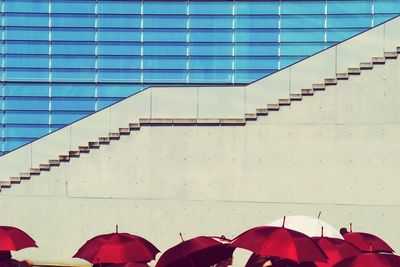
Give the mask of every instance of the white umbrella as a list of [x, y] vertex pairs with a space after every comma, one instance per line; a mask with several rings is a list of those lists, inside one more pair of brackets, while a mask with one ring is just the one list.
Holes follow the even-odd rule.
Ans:
[[[290, 229], [298, 231], [303, 233], [311, 237], [316, 236], [316, 237], [321, 236], [323, 226], [323, 236], [336, 238], [343, 239], [342, 235], [333, 227], [327, 223], [317, 218], [306, 216], [285, 216], [285, 222], [284, 227]], [[268, 224], [268, 226], [283, 226], [284, 217]]]

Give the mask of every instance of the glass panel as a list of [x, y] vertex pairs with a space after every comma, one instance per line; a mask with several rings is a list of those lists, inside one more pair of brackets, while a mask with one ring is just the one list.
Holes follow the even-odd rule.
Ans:
[[372, 9], [371, 0], [354, 0], [350, 1], [336, 0], [334, 1], [330, 0], [332, 1], [327, 1], [328, 13], [329, 14], [367, 14], [372, 12]]
[[255, 55], [264, 56], [274, 56], [278, 55], [278, 51], [279, 47], [278, 43], [238, 43], [236, 44], [235, 45], [235, 55], [239, 56], [252, 55], [257, 56]]
[[95, 55], [95, 42], [69, 42], [56, 41], [52, 42], [52, 54], [71, 55], [77, 55], [81, 54], [90, 55]]
[[117, 41], [125, 41], [125, 42], [129, 41], [133, 41], [140, 42], [141, 38], [141, 34], [140, 30], [126, 29], [112, 29], [104, 28], [98, 30], [98, 40], [101, 41], [112, 41], [116, 42]]
[[139, 1], [133, 1], [113, 0], [102, 0], [98, 2], [98, 13], [101, 14], [141, 14], [141, 2]]
[[135, 85], [117, 84], [100, 84], [98, 88], [98, 97], [126, 97], [131, 95], [141, 90], [143, 86], [139, 85]]
[[[141, 44], [139, 43], [127, 42], [99, 42], [98, 47], [98, 54], [101, 55], [141, 55]], [[158, 48], [161, 49], [163, 48]]]
[[49, 42], [47, 41], [6, 41], [5, 44], [5, 52], [11, 54], [13, 53], [18, 54], [48, 54], [49, 48]]
[[5, 36], [6, 40], [48, 40], [49, 38], [49, 29], [45, 28], [21, 27], [19, 28], [6, 28], [5, 32]]
[[352, 27], [358, 28], [362, 27], [366, 28], [367, 27], [371, 27], [372, 23], [372, 14], [367, 14], [369, 15], [332, 15], [328, 16], [327, 21], [327, 27], [330, 28], [354, 28]]
[[299, 56], [300, 55], [308, 56], [316, 53], [324, 49], [325, 47], [325, 43], [282, 43], [281, 48], [281, 55]]
[[185, 1], [169, 1], [165, 2], [161, 1], [145, 1], [144, 4], [144, 14], [186, 14], [187, 4]]
[[77, 110], [94, 111], [95, 109], [95, 105], [96, 99], [94, 98], [80, 98], [76, 97], [70, 98], [52, 97], [52, 110]]
[[279, 7], [280, 3], [278, 1], [262, 2], [251, 2], [245, 1], [247, 2], [241, 2], [237, 1], [235, 4], [235, 8], [236, 14], [256, 15], [257, 14], [279, 14]]
[[52, 40], [57, 41], [65, 41], [69, 40], [74, 41], [78, 40], [83, 41], [94, 41], [95, 39], [95, 30], [91, 28], [53, 28], [52, 31]]
[[284, 42], [324, 42], [325, 38], [325, 30], [323, 29], [317, 29], [313, 30], [309, 29], [282, 29], [281, 32], [281, 41]]
[[146, 29], [144, 31], [144, 41], [147, 42], [186, 42], [186, 29], [156, 29], [152, 30]]
[[103, 68], [103, 69], [107, 68], [112, 69], [140, 69], [141, 67], [141, 58], [137, 56], [99, 56], [98, 59], [98, 68]]
[[141, 80], [141, 71], [139, 70], [127, 70], [107, 69], [99, 69], [98, 72], [98, 78], [99, 82], [112, 81], [123, 81], [136, 82], [140, 82]]
[[399, 14], [400, 12], [400, 6], [398, 0], [374, 0], [374, 10], [375, 14], [378, 13], [385, 13], [392, 14], [396, 13]]
[[69, 124], [86, 116], [92, 113], [93, 112], [83, 111], [52, 111], [52, 123], [55, 124], [63, 125], [64, 124]]
[[42, 13], [47, 13], [48, 11], [48, 0], [6, 0], [5, 3], [5, 11], [8, 12], [23, 12]]
[[235, 83], [249, 83], [254, 81], [258, 79], [274, 72], [276, 70], [239, 70], [235, 71]]
[[31, 69], [23, 68], [7, 68], [5, 72], [6, 79], [13, 81], [17, 80], [18, 81], [29, 81], [33, 80], [40, 81], [48, 81], [49, 77], [49, 69], [29, 68]]
[[189, 82], [198, 83], [204, 83], [204, 81], [213, 82], [218, 83], [216, 82], [229, 83], [232, 81], [232, 74], [233, 74], [232, 70], [190, 70], [189, 73]]
[[95, 9], [96, 1], [71, 0], [52, 0], [52, 12], [55, 13], [94, 13]]
[[181, 57], [173, 56], [175, 57], [163, 56], [147, 56], [143, 58], [144, 69], [149, 69], [186, 69], [186, 65], [187, 59], [186, 57]]
[[189, 2], [189, 14], [206, 14], [204, 15], [213, 14], [232, 14], [233, 9], [232, 6], [232, 2], [224, 1], [222, 2], [207, 2], [206, 6], [203, 2]]
[[93, 97], [95, 96], [95, 92], [96, 86], [93, 84], [53, 84], [52, 87], [52, 96], [55, 97]]
[[[33, 140], [29, 138], [38, 138], [48, 133], [49, 129], [49, 125], [39, 125], [37, 124], [33, 125], [29, 125], [23, 124], [25, 125], [6, 125], [5, 129], [6, 135], [7, 137], [12, 138], [20, 137], [29, 142], [29, 141]], [[19, 144], [23, 143], [22, 140], [17, 144]], [[9, 147], [9, 149], [14, 149], [11, 147]]]
[[138, 15], [99, 15], [98, 18], [98, 27], [113, 28], [140, 28], [141, 24], [141, 17]]
[[86, 15], [70, 14], [53, 14], [52, 17], [52, 26], [55, 27], [95, 27], [95, 15], [85, 14]]
[[322, 0], [317, 0], [319, 1], [282, 1], [282, 14], [324, 14], [325, 12], [325, 7], [326, 1]]
[[52, 56], [52, 67], [55, 68], [78, 68], [76, 69], [83, 68], [95, 68], [96, 58], [95, 56], [85, 56], [67, 55], [63, 56], [59, 55], [56, 55]]
[[80, 81], [94, 81], [95, 79], [95, 70], [87, 69], [52, 69], [52, 80], [55, 81], [75, 81], [73, 82]]
[[49, 112], [47, 111], [6, 111], [5, 118], [6, 125], [7, 123], [18, 124], [48, 124], [49, 120]]
[[6, 105], [7, 110], [48, 110], [49, 106], [50, 98], [46, 97], [6, 97], [5, 101]]
[[190, 42], [232, 42], [233, 36], [233, 31], [230, 29], [191, 29], [189, 34], [189, 38]]
[[237, 15], [235, 19], [235, 28], [239, 29], [242, 28], [278, 28], [279, 26], [279, 16], [269, 15], [257, 15], [259, 16], [251, 15]]
[[187, 43], [163, 43], [157, 42], [159, 43], [145, 43], [143, 49], [144, 56], [145, 55], [161, 55], [159, 56], [166, 55], [171, 55], [182, 56], [186, 55], [187, 51]]
[[186, 77], [187, 73], [186, 70], [144, 70], [143, 73], [144, 78], [144, 82], [173, 82], [182, 83], [186, 82]]
[[236, 29], [235, 40], [237, 42], [278, 42], [279, 38], [279, 30], [277, 29], [238, 29], [237, 31]]
[[246, 70], [247, 69], [263, 69], [274, 70], [278, 68], [278, 58], [276, 57], [262, 57], [259, 56], [255, 57], [236, 57], [235, 60], [235, 69], [241, 70], [242, 69]]
[[47, 84], [6, 84], [5, 87], [5, 96], [49, 96], [49, 85]]
[[18, 13], [6, 13], [5, 16], [5, 26], [21, 26], [42, 27], [47, 27], [49, 24], [49, 15], [47, 14], [38, 14]]
[[211, 70], [216, 69], [225, 69], [229, 70], [232, 69], [233, 61], [233, 57], [207, 57], [203, 56], [201, 57], [191, 56], [189, 62], [189, 69], [207, 69]]
[[290, 16], [282, 16], [281, 27], [284, 28], [325, 28], [325, 16], [323, 15], [292, 15]]
[[232, 47], [233, 49], [233, 44], [231, 43], [191, 43], [189, 47], [189, 54], [192, 55], [200, 55], [219, 56], [217, 55], [224, 56], [231, 56], [233, 52]]
[[27, 55], [7, 55], [5, 58], [5, 66], [8, 67], [12, 67], [31, 68], [48, 68], [49, 62], [49, 56]]
[[229, 15], [200, 15], [194, 16], [194, 15], [190, 17], [189, 22], [190, 28], [232, 28], [233, 26], [233, 16]]
[[187, 25], [187, 17], [182, 15], [178, 16], [177, 15], [173, 16], [169, 15], [168, 16], [156, 15], [145, 15], [144, 18], [144, 28], [182, 28], [186, 29]]

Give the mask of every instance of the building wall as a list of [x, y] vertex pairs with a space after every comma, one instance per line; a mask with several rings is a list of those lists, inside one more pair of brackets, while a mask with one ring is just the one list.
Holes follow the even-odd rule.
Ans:
[[246, 84], [344, 40], [400, 14], [400, 4], [394, 0], [312, 1], [120, 1], [100, 0], [96, 1], [62, 0], [2, 0], [1, 5], [2, 42], [1, 77], [3, 84], [1, 92], [2, 100], [0, 155], [58, 129], [152, 85], [223, 84]]
[[[360, 76], [352, 76], [346, 81], [339, 81], [338, 86], [328, 86], [326, 91], [307, 97], [244, 126], [208, 127], [144, 127], [139, 131], [81, 157], [41, 175], [0, 193], [2, 215], [0, 224], [17, 226], [27, 230], [38, 242], [40, 249], [18, 253], [19, 257], [29, 257], [38, 262], [53, 262], [72, 263], [71, 256], [92, 235], [113, 231], [117, 223], [120, 230], [138, 234], [147, 238], [163, 250], [179, 242], [178, 232], [182, 232], [186, 238], [206, 234], [234, 236], [251, 227], [265, 224], [285, 215], [301, 214], [316, 216], [321, 210], [323, 219], [338, 228], [353, 223], [355, 231], [372, 232], [387, 240], [397, 252], [400, 248], [398, 238], [400, 231], [396, 226], [400, 223], [398, 189], [400, 116], [398, 108], [400, 100], [398, 75], [400, 68], [400, 60], [388, 60], [385, 65], [374, 65], [373, 70], [363, 71]], [[242, 252], [238, 252], [237, 267], [246, 260]]]

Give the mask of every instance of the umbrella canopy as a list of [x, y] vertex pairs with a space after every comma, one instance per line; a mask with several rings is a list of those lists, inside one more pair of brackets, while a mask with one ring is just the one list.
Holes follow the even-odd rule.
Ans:
[[367, 266], [376, 267], [396, 267], [400, 266], [400, 257], [392, 254], [367, 253], [364, 253], [357, 256], [348, 258], [341, 261], [333, 266], [334, 267], [369, 267]]
[[315, 241], [328, 257], [328, 261], [326, 263], [318, 262], [315, 264], [319, 267], [329, 267], [342, 260], [346, 258], [356, 256], [362, 252], [356, 247], [350, 243], [342, 239], [333, 238], [325, 237], [313, 237], [312, 239]]
[[221, 261], [227, 259], [232, 258], [232, 255], [235, 248], [229, 246], [230, 242], [223, 239], [205, 236], [201, 236], [188, 240], [184, 241], [164, 252], [161, 256], [156, 265], [156, 267], [208, 267]]
[[285, 228], [292, 229], [303, 233], [309, 236], [321, 236], [321, 228], [325, 229], [324, 230], [324, 236], [336, 238], [343, 239], [343, 238], [339, 231], [329, 224], [317, 218], [306, 216], [286, 216], [286, 217], [279, 219], [268, 224], [268, 226], [282, 226], [284, 219], [285, 221]]
[[88, 261], [93, 264], [98, 263], [112, 263], [143, 262], [154, 260], [156, 255], [159, 251], [155, 246], [144, 238], [126, 233], [112, 233], [97, 236], [87, 241], [78, 251], [73, 257], [76, 258], [80, 258]]
[[309, 267], [317, 267], [316, 263], [310, 262], [306, 262], [298, 263], [285, 259], [278, 258], [274, 257], [268, 257], [260, 256], [256, 254], [253, 253], [246, 263], [245, 267], [256, 267], [254, 266], [261, 267], [266, 261], [270, 260], [272, 264], [272, 266], [284, 266]]
[[37, 247], [36, 242], [27, 234], [23, 231], [15, 227], [7, 226], [0, 226], [0, 251], [18, 251], [18, 250], [30, 247]]
[[282, 227], [266, 226], [259, 226], [251, 229], [241, 234], [232, 241], [232, 246], [247, 249], [261, 256], [272, 256], [291, 260], [297, 262], [301, 262], [320, 261], [325, 262], [327, 258], [323, 251], [319, 247], [311, 238], [302, 233]]
[[359, 249], [364, 252], [382, 252], [393, 253], [394, 251], [385, 241], [378, 237], [374, 235], [369, 233], [358, 232], [354, 232], [350, 231], [352, 232], [344, 232], [343, 236], [345, 240], [349, 242], [355, 246]]

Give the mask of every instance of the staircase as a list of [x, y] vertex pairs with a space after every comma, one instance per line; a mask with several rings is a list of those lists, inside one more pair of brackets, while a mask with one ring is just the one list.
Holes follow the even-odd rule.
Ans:
[[130, 123], [124, 128], [119, 128], [118, 131], [108, 133], [108, 136], [101, 136], [96, 140], [90, 141], [86, 144], [79, 146], [77, 150], [70, 150], [65, 154], [59, 155], [57, 159], [52, 159], [17, 175], [4, 180], [0, 180], [0, 192], [4, 189], [11, 188], [14, 184], [18, 184], [25, 180], [28, 180], [36, 176], [40, 176], [41, 172], [48, 172], [55, 168], [61, 167], [61, 165], [69, 162], [74, 158], [79, 158], [81, 154], [87, 154], [94, 149], [99, 149], [103, 146], [119, 140], [125, 136], [129, 136], [132, 131], [140, 131], [141, 127], [164, 126], [162, 127], [181, 126], [208, 126], [213, 127], [236, 126], [245, 126], [247, 121], [256, 121], [259, 116], [266, 116], [271, 112], [275, 112], [279, 111], [281, 107], [290, 106], [292, 102], [300, 101], [305, 97], [312, 96], [315, 92], [327, 90], [327, 88], [332, 87], [337, 85], [339, 81], [344, 81], [349, 79], [355, 75], [360, 75], [365, 71], [372, 71], [375, 65], [384, 65], [387, 60], [397, 60], [400, 49], [398, 46], [395, 52], [384, 52], [383, 57], [373, 57], [370, 62], [361, 62], [357, 68], [348, 68], [346, 72], [336, 73], [336, 77], [332, 78], [325, 78], [323, 82], [314, 84], [309, 88], [301, 89], [299, 93], [290, 93], [288, 98], [279, 98], [276, 103], [270, 103], [263, 107], [257, 108], [254, 113], [246, 113], [244, 118], [140, 118], [138, 123]]

